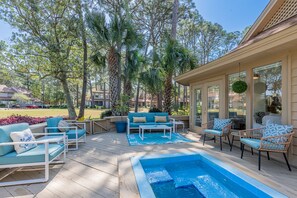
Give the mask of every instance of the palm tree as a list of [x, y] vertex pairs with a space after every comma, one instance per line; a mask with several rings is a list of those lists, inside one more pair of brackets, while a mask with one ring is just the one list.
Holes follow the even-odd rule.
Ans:
[[122, 77], [124, 86], [124, 92], [126, 96], [127, 94], [130, 100], [132, 93], [132, 81], [136, 79], [138, 75], [139, 71], [140, 68], [144, 61], [144, 59], [139, 52], [139, 51], [143, 46], [143, 39], [136, 31], [131, 24], [127, 24], [127, 33], [123, 44], [124, 44], [126, 48], [126, 52], [125, 63], [123, 66], [123, 73]]
[[[140, 80], [142, 84], [146, 87], [147, 91], [151, 94], [152, 98], [157, 95], [157, 97], [159, 93], [163, 86], [162, 86], [164, 78], [164, 73], [161, 67], [155, 67], [157, 68], [152, 67], [154, 68], [150, 68], [146, 71], [141, 73], [140, 76]], [[158, 104], [158, 107], [161, 111], [161, 104]]]
[[189, 51], [179, 44], [176, 40], [169, 38], [168, 39], [165, 48], [165, 53], [163, 58], [163, 62], [162, 66], [165, 73], [165, 83], [164, 104], [164, 111], [169, 113], [170, 114], [171, 112], [172, 96], [173, 82], [172, 84], [173, 78], [173, 76], [176, 71], [184, 71], [188, 68], [192, 68], [196, 65], [196, 61]]
[[111, 109], [113, 115], [117, 115], [116, 106], [118, 101], [120, 97], [120, 74], [121, 70], [120, 63], [120, 54], [123, 42], [123, 40], [126, 36], [127, 29], [126, 28], [126, 23], [122, 20], [116, 15], [111, 16], [109, 22], [106, 21], [105, 14], [97, 12], [96, 14], [95, 12], [88, 15], [87, 19], [88, 25], [90, 29], [93, 34], [93, 36], [97, 42], [98, 47], [105, 50], [105, 54], [107, 61], [109, 77]]

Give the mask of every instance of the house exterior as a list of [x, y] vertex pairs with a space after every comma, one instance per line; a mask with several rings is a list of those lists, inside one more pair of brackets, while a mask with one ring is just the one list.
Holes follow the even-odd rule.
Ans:
[[[94, 105], [101, 107], [110, 108], [110, 96], [109, 91], [99, 90], [94, 90], [93, 93], [93, 97]], [[104, 95], [105, 93], [105, 97]]]
[[[32, 104], [36, 105], [40, 105], [42, 104], [40, 100], [32, 97], [32, 93], [26, 89], [22, 88], [14, 87], [9, 87], [5, 85], [0, 85], [0, 104], [3, 104], [0, 106], [6, 107], [10, 107], [14, 104], [17, 104], [23, 107], [27, 105], [32, 105]], [[18, 101], [16, 97], [13, 96], [16, 94], [21, 94], [27, 97], [28, 97], [28, 101]]]
[[[176, 77], [176, 81], [181, 84], [190, 86], [190, 103], [191, 107], [190, 120], [190, 129], [197, 132], [201, 132], [201, 124], [211, 120], [216, 117], [224, 118], [228, 117], [233, 119], [233, 129], [257, 128], [265, 125], [268, 120], [278, 123], [287, 124], [291, 124], [297, 129], [297, 1], [293, 0], [271, 0], [267, 6], [236, 49], [218, 59], [200, 67]], [[248, 87], [247, 91], [242, 94], [237, 94], [232, 91], [232, 83], [240, 79], [247, 83]], [[289, 154], [289, 159], [293, 165], [297, 166], [297, 134], [296, 132]]]

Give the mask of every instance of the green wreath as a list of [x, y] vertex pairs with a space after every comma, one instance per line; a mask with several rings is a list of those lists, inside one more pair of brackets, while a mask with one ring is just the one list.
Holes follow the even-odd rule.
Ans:
[[240, 93], [239, 94], [244, 92], [246, 91], [248, 86], [246, 82], [244, 81], [239, 80], [235, 82], [232, 84], [232, 91], [236, 93]]

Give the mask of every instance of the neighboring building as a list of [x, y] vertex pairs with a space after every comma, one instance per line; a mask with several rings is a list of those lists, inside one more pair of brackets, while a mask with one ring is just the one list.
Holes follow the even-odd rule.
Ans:
[[[235, 129], [253, 128], [264, 126], [268, 119], [285, 124], [291, 124], [297, 129], [297, 1], [293, 0], [271, 0], [267, 6], [236, 49], [218, 59], [184, 74], [176, 77], [176, 81], [181, 84], [190, 86], [190, 101], [191, 105], [190, 122], [190, 130], [201, 132], [201, 123], [204, 123], [216, 117], [224, 118], [229, 117], [233, 118], [236, 123]], [[231, 89], [232, 83], [239, 79], [239, 70], [240, 72], [240, 78], [245, 80], [248, 85], [248, 90], [242, 94], [235, 94]], [[297, 134], [295, 134], [292, 148], [291, 148], [289, 157], [292, 164], [297, 165]]]
[[[15, 104], [17, 104], [23, 107], [27, 105], [40, 105], [41, 103], [41, 101], [39, 99], [33, 98], [32, 93], [26, 89], [22, 88], [12, 87], [8, 87], [5, 85], [0, 85], [0, 104], [4, 104], [6, 108], [7, 107], [10, 107]], [[28, 97], [29, 100], [25, 102], [26, 101], [17, 101], [14, 97], [15, 94], [22, 94], [27, 97]]]
[[[107, 91], [99, 90], [95, 90], [94, 89], [93, 94], [94, 105], [101, 107], [110, 108], [110, 96], [109, 91], [105, 90]], [[104, 94], [105, 92], [105, 96], [104, 98]]]

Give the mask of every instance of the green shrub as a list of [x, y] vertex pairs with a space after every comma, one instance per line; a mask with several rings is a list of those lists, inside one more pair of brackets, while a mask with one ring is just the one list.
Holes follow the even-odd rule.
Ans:
[[161, 110], [155, 107], [151, 108], [149, 110], [150, 113], [155, 112], [163, 112]]
[[110, 110], [105, 110], [107, 111], [103, 111], [101, 114], [100, 118], [103, 119], [105, 117], [113, 116], [112, 115], [112, 111]]

